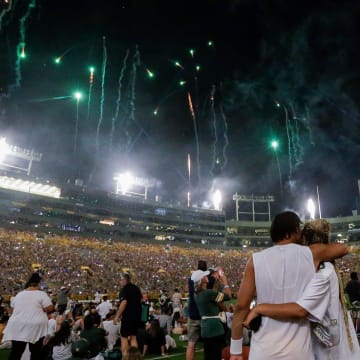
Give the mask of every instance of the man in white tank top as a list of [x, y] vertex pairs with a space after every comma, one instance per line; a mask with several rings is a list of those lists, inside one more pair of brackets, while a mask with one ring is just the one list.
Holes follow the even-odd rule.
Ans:
[[[242, 353], [242, 338], [243, 322], [249, 310], [250, 304], [256, 293], [258, 302], [279, 303], [296, 301], [312, 278], [318, 265], [321, 261], [330, 260], [345, 255], [347, 251], [347, 246], [339, 244], [326, 245], [322, 244], [313, 249], [300, 245], [301, 238], [300, 219], [294, 212], [286, 211], [275, 216], [271, 226], [270, 233], [274, 246], [253, 255], [249, 260], [246, 266], [243, 279], [238, 294], [237, 304], [235, 309], [232, 327], [231, 352], [231, 360], [243, 360]], [[308, 320], [288, 321], [281, 321], [263, 317], [260, 329], [252, 335], [249, 360], [310, 360], [314, 359], [310, 334], [310, 326]]]

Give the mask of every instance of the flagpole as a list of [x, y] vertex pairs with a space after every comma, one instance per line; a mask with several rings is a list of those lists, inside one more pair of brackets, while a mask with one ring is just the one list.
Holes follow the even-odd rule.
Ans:
[[319, 188], [317, 184], [317, 195], [318, 205], [319, 217], [321, 220], [322, 216], [321, 211], [320, 201], [319, 192]]

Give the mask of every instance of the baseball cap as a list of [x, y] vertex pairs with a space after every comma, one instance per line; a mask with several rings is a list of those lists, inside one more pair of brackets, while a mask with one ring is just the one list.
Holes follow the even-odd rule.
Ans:
[[191, 280], [195, 282], [196, 282], [200, 281], [203, 277], [208, 275], [211, 273], [207, 270], [205, 271], [201, 270], [197, 270], [193, 272], [191, 276]]

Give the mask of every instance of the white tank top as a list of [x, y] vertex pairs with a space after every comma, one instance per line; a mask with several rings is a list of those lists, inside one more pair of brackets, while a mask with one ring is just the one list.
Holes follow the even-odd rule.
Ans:
[[[314, 275], [315, 271], [311, 250], [306, 246], [302, 246], [297, 244], [289, 244], [285, 245], [277, 245], [253, 255], [257, 301], [259, 303], [270, 303], [277, 304], [282, 303], [295, 302], [302, 294], [306, 286], [310, 281]], [[307, 319], [294, 321], [288, 320], [284, 321], [274, 320], [263, 316], [262, 325], [258, 331], [252, 335], [249, 360], [273, 360], [277, 359], [286, 360], [310, 360], [314, 359], [311, 341], [310, 325]]]

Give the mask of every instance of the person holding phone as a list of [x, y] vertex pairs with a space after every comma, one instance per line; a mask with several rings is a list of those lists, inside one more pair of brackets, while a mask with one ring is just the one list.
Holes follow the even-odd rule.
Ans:
[[195, 301], [198, 307], [201, 317], [201, 335], [203, 339], [204, 347], [204, 360], [222, 360], [222, 350], [225, 339], [225, 331], [224, 326], [219, 315], [219, 303], [230, 299], [231, 291], [227, 281], [227, 278], [223, 272], [219, 280], [222, 286], [223, 290], [219, 291], [215, 288], [208, 289], [208, 280], [209, 271], [196, 270], [191, 276], [191, 278], [194, 282], [195, 292]]

